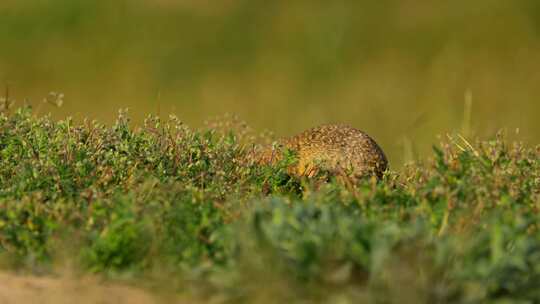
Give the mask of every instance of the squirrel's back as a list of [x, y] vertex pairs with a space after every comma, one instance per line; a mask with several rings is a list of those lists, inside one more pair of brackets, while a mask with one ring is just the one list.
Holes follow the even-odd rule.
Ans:
[[[301, 176], [312, 176], [321, 169], [331, 173], [340, 175], [344, 174], [358, 177], [375, 175], [380, 178], [388, 165], [387, 159], [382, 150], [373, 139], [363, 132], [350, 126], [339, 124], [329, 124], [316, 127], [305, 131], [295, 136], [278, 141], [278, 145], [282, 148], [292, 150], [297, 154], [298, 162], [291, 170], [293, 174]], [[267, 151], [263, 151], [263, 162], [271, 162], [279, 157], [272, 148], [271, 152]]]

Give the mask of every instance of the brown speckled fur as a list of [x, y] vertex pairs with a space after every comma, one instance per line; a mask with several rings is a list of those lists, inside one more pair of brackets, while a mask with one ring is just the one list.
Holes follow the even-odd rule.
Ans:
[[338, 124], [327, 124], [307, 130], [295, 136], [277, 141], [277, 149], [275, 145], [264, 149], [260, 155], [260, 163], [272, 163], [279, 160], [281, 153], [278, 149], [289, 149], [297, 153], [298, 163], [290, 171], [293, 175], [311, 177], [321, 169], [340, 176], [345, 175], [357, 178], [374, 175], [380, 179], [389, 164], [382, 150], [373, 139], [364, 132], [346, 125]]

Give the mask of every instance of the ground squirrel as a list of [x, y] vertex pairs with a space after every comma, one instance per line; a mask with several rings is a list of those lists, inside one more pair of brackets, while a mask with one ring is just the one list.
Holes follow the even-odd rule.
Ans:
[[358, 178], [373, 176], [381, 178], [388, 165], [387, 159], [382, 150], [374, 140], [364, 132], [349, 126], [341, 124], [327, 124], [307, 130], [295, 136], [282, 139], [269, 146], [264, 147], [256, 154], [258, 162], [264, 164], [271, 164], [280, 160], [284, 150], [290, 150], [296, 153], [298, 161], [289, 168], [289, 173], [296, 176], [305, 176], [312, 177], [322, 170], [334, 175]]

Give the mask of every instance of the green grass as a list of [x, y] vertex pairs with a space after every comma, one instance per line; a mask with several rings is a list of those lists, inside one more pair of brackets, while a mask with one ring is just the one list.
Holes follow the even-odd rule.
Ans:
[[457, 136], [434, 147], [432, 156], [424, 162], [408, 166], [400, 172], [389, 172], [382, 181], [364, 180], [351, 189], [333, 181], [323, 184], [286, 175], [287, 162], [294, 161], [292, 154], [275, 167], [257, 166], [249, 156], [257, 140], [242, 123], [230, 122], [193, 130], [173, 117], [167, 120], [150, 116], [142, 127], [132, 128], [124, 112], [111, 128], [91, 121], [76, 125], [69, 119], [57, 122], [47, 117], [35, 117], [30, 108], [21, 108], [12, 113], [0, 113], [0, 249], [4, 267], [26, 271], [52, 273], [59, 267], [69, 265], [82, 273], [97, 273], [113, 279], [133, 279], [205, 298], [217, 296], [225, 303], [283, 303], [287, 301], [309, 303], [410, 303], [448, 303], [503, 302], [530, 303], [540, 301], [540, 147], [531, 148], [517, 142], [507, 142], [501, 133], [492, 139], [473, 143]]
[[522, 131], [509, 133], [509, 138], [540, 144], [540, 124], [537, 117], [540, 112], [540, 0], [455, 0], [442, 3], [405, 2], [398, 0], [371, 1], [367, 0], [298, 0], [293, 3], [276, 1], [244, 0], [209, 1], [193, 0], [137, 0], [97, 1], [49, 0], [30, 1], [1, 0], [0, 5], [0, 94], [34, 106], [34, 113], [44, 114], [50, 111], [40, 103], [50, 90], [65, 93], [64, 106], [51, 112], [56, 120], [72, 115], [77, 123], [87, 118], [113, 124], [118, 108], [131, 108], [131, 120], [139, 125], [148, 113], [164, 117], [173, 112], [192, 127], [200, 127], [205, 119], [228, 112], [236, 114], [257, 130], [269, 129], [279, 136], [289, 136], [322, 123], [346, 123], [369, 133], [384, 149], [395, 170], [405, 163], [429, 158], [435, 137], [450, 130], [487, 139], [502, 127]]

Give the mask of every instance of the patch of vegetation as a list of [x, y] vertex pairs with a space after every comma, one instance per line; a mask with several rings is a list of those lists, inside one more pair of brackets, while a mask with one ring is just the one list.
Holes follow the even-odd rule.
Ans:
[[378, 302], [453, 303], [495, 301], [540, 302], [540, 147], [529, 148], [520, 143], [508, 143], [501, 133], [491, 140], [472, 143], [462, 138], [435, 146], [432, 160], [408, 166], [401, 173], [389, 172], [382, 181], [365, 180], [352, 187], [333, 180], [324, 183], [287, 176], [287, 165], [294, 161], [294, 154], [288, 154], [275, 166], [261, 166], [249, 158], [255, 143], [242, 126], [209, 127], [201, 130], [190, 129], [173, 116], [166, 121], [150, 116], [140, 128], [132, 128], [124, 112], [111, 127], [88, 121], [82, 124], [35, 117], [29, 108], [22, 108], [11, 114], [0, 113], [0, 253], [16, 268], [26, 270], [54, 271], [54, 265], [70, 260], [84, 272], [100, 273], [112, 277], [120, 275], [149, 279], [166, 279], [172, 288], [204, 289], [206, 295], [219, 294], [224, 302], [269, 303], [304, 300], [315, 302]]

